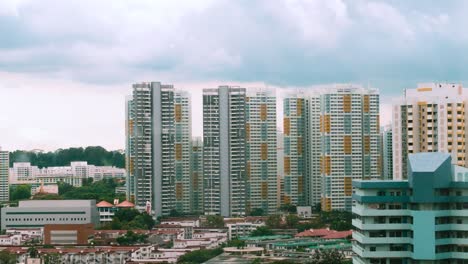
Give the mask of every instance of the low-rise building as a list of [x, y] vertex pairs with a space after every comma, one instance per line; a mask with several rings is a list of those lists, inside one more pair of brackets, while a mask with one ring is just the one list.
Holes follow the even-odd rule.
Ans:
[[244, 218], [227, 218], [223, 221], [225, 221], [225, 225], [228, 229], [228, 236], [229, 240], [234, 239], [232, 238], [238, 237], [249, 236], [251, 232], [261, 226], [264, 226], [266, 218], [262, 217], [246, 217]]
[[4, 235], [0, 235], [0, 245], [6, 245], [10, 246], [15, 245], [21, 245], [22, 243], [22, 236], [19, 234], [8, 234]]
[[99, 213], [100, 223], [103, 224], [111, 222], [114, 216], [116, 211], [123, 208], [135, 208], [134, 204], [128, 201], [124, 201], [118, 204], [118, 200], [115, 200], [116, 204], [112, 204], [106, 201], [102, 201], [97, 204], [96, 205], [97, 208]]
[[94, 234], [94, 229], [93, 224], [45, 224], [44, 227], [44, 244], [61, 245], [84, 245], [88, 244], [89, 240]]
[[95, 226], [99, 226], [99, 217], [95, 202], [95, 200], [28, 200], [24, 201], [20, 201], [17, 207], [4, 207], [1, 211], [1, 229], [3, 230], [13, 228], [42, 228], [47, 224], [94, 224]]
[[411, 264], [434, 263], [465, 263], [468, 258], [468, 168], [452, 165], [450, 154], [435, 153], [419, 153], [409, 155], [408, 175], [406, 180], [385, 181], [373, 180], [353, 181], [355, 192], [353, 196], [355, 203], [353, 210], [354, 217], [352, 221], [355, 228], [353, 235], [354, 240], [353, 247], [355, 254], [354, 263], [361, 264], [394, 264], [406, 263]]

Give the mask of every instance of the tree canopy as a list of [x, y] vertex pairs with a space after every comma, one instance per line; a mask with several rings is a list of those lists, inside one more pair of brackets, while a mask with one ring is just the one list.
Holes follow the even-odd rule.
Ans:
[[108, 223], [101, 227], [101, 229], [122, 230], [132, 230], [141, 229], [150, 230], [155, 226], [155, 222], [153, 218], [145, 212], [141, 213], [138, 210], [130, 208], [123, 208], [116, 211], [112, 221]]
[[223, 250], [220, 248], [217, 248], [213, 249], [208, 249], [196, 250], [188, 253], [182, 256], [178, 259], [177, 263], [182, 264], [196, 264], [203, 263], [209, 260], [210, 259], [215, 257], [223, 253]]
[[10, 153], [10, 168], [14, 162], [29, 162], [33, 165], [37, 166], [41, 168], [45, 167], [60, 166], [68, 166], [73, 161], [87, 161], [89, 164], [99, 166], [113, 166], [121, 168], [125, 168], [125, 155], [117, 151], [108, 151], [102, 147], [98, 146], [91, 146], [84, 148], [75, 148], [59, 149], [53, 152], [44, 152], [40, 153], [29, 151], [17, 150]]
[[29, 199], [31, 195], [31, 186], [26, 184], [21, 184], [23, 185], [14, 186], [10, 186], [10, 201], [17, 201], [22, 200]]

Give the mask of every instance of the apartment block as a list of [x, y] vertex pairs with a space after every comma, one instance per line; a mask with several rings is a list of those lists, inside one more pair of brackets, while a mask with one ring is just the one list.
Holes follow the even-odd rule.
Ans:
[[245, 150], [246, 142], [246, 130], [245, 126], [246, 104], [246, 88], [226, 86], [221, 86], [214, 89], [203, 89], [203, 171], [204, 193], [204, 209], [206, 214], [216, 214], [224, 216], [239, 215], [244, 215], [246, 210], [246, 154]]
[[276, 143], [277, 139], [276, 116], [276, 98], [274, 91], [265, 89], [250, 89], [247, 91], [246, 102], [245, 130], [246, 144], [245, 148], [246, 158], [246, 188], [247, 200], [246, 211], [249, 212], [256, 209], [260, 209], [267, 214], [274, 214], [279, 206], [276, 199], [277, 191], [277, 147]]
[[150, 202], [156, 216], [167, 215], [173, 210], [181, 212], [190, 212], [190, 141], [191, 137], [190, 100], [187, 94], [176, 90], [172, 85], [165, 85], [157, 82], [134, 84], [132, 97], [127, 100], [127, 145], [130, 149], [126, 151], [129, 172], [128, 177], [129, 187], [128, 196], [134, 199], [137, 208], [144, 209]]
[[382, 167], [382, 172], [381, 174], [383, 179], [389, 179], [387, 180], [393, 179], [393, 154], [392, 127], [389, 125], [385, 126], [381, 129], [381, 150], [382, 164], [381, 169]]
[[421, 83], [414, 89], [406, 89], [404, 97], [394, 103], [392, 119], [393, 121], [393, 170], [395, 179], [403, 179], [408, 175], [407, 170], [407, 165], [408, 155], [412, 153], [425, 152], [438, 152], [451, 153], [453, 163], [460, 166], [468, 166], [466, 142], [466, 130], [467, 110], [468, 104], [467, 100], [468, 92], [461, 84], [447, 83]]
[[353, 259], [353, 263], [360, 264], [385, 264], [468, 263], [468, 169], [457, 165], [452, 165], [452, 154], [439, 152], [408, 154], [408, 175], [400, 180], [362, 180], [352, 181], [355, 190], [352, 222], [355, 228], [353, 235], [353, 250], [356, 254]]
[[5, 151], [0, 148], [0, 202], [8, 202], [9, 200], [9, 152]]
[[191, 150], [191, 179], [192, 211], [194, 212], [204, 214], [203, 203], [204, 192], [203, 177], [203, 142], [201, 137], [196, 137], [192, 139]]
[[320, 167], [322, 178], [322, 209], [326, 211], [335, 210], [351, 210], [352, 204], [352, 179], [377, 179], [381, 177], [381, 173], [379, 107], [379, 95], [377, 90], [354, 85], [335, 85], [317, 93], [320, 98], [320, 120], [321, 148]]

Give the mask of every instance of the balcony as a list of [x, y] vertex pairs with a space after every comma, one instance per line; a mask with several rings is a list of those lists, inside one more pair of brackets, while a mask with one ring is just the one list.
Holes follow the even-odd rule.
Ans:
[[356, 232], [353, 232], [353, 239], [354, 239], [362, 244], [400, 244], [404, 243], [408, 244], [412, 244], [413, 242], [412, 238], [408, 237], [369, 237], [365, 236], [360, 233]]
[[395, 224], [388, 223], [380, 224], [362, 224], [362, 222], [361, 221], [357, 219], [353, 219], [352, 222], [353, 226], [354, 226], [362, 230], [411, 230], [413, 225], [405, 223]]
[[388, 209], [382, 210], [365, 208], [362, 206], [356, 206], [352, 208], [352, 212], [359, 215], [364, 216], [411, 216], [411, 211], [407, 209], [390, 210]]
[[363, 258], [411, 258], [412, 256], [412, 252], [408, 251], [371, 251], [367, 250], [355, 245], [353, 245], [352, 250], [358, 255]]

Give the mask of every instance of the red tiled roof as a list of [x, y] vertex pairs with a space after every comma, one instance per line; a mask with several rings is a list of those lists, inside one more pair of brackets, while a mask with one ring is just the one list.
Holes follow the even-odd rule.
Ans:
[[352, 230], [347, 230], [349, 231], [336, 231], [327, 235], [321, 238], [326, 239], [341, 239], [346, 238], [352, 235]]
[[96, 203], [96, 207], [113, 207], [113, 206], [112, 204], [108, 202], [103, 200], [104, 201], [102, 201], [97, 204]]
[[295, 235], [295, 237], [320, 237], [325, 236], [330, 234], [333, 230], [325, 229], [309, 229], [311, 230], [306, 230]]
[[120, 203], [116, 206], [119, 207], [123, 207], [128, 208], [132, 207], [132, 208], [136, 206], [132, 203], [128, 201], [124, 201]]

